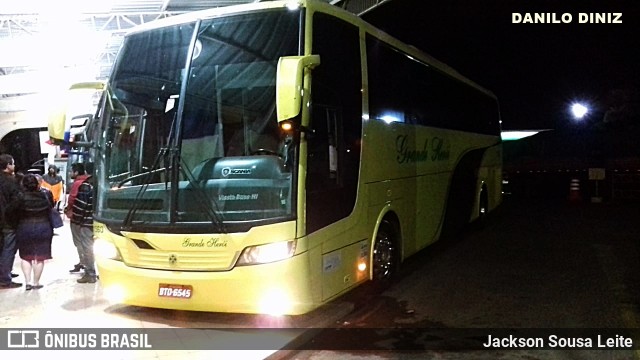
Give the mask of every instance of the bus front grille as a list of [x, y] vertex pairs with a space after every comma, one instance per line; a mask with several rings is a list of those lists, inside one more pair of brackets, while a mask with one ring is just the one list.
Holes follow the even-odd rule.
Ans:
[[135, 245], [128, 248], [127, 251], [121, 251], [124, 262], [129, 266], [152, 269], [183, 271], [223, 271], [231, 269], [237, 258], [238, 253], [230, 251], [172, 251], [152, 249], [142, 249]]

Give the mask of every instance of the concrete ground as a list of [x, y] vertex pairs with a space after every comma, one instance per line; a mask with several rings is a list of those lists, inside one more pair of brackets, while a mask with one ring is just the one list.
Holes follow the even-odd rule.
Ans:
[[[10, 330], [71, 328], [76, 330], [110, 328], [139, 329], [166, 329], [167, 340], [175, 342], [180, 350], [60, 350], [55, 355], [90, 356], [94, 359], [239, 359], [263, 359], [272, 355], [281, 347], [299, 337], [305, 328], [332, 321], [351, 310], [347, 304], [337, 305], [302, 319], [278, 318], [262, 316], [192, 312], [143, 308], [109, 303], [103, 296], [100, 281], [93, 284], [80, 284], [76, 281], [81, 275], [68, 272], [78, 261], [78, 255], [73, 244], [68, 220], [65, 218], [65, 227], [55, 230], [52, 247], [52, 259], [46, 262], [40, 283], [45, 286], [41, 289], [26, 291], [25, 287], [0, 290], [0, 356], [4, 359], [12, 355], [21, 359], [42, 358], [45, 350], [9, 350], [5, 348], [9, 342], [5, 338]], [[202, 345], [190, 346], [191, 339], [185, 339], [184, 331], [173, 332], [172, 329], [198, 328], [197, 336], [206, 338], [208, 349], [235, 349], [252, 348], [258, 339], [251, 337], [261, 335], [261, 328], [279, 328], [276, 339], [270, 342], [272, 349], [262, 350], [196, 350]], [[20, 275], [14, 281], [24, 283], [19, 256], [17, 256], [12, 271]], [[243, 328], [255, 329], [251, 334], [242, 333]]]

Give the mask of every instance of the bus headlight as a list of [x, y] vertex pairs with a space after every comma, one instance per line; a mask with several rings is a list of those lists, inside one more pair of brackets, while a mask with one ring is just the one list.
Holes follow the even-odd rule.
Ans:
[[94, 241], [94, 255], [98, 258], [105, 258], [117, 260], [121, 260], [120, 254], [116, 246], [110, 241], [98, 238]]
[[248, 247], [244, 249], [238, 261], [237, 265], [250, 265], [267, 263], [279, 261], [293, 256], [296, 246], [296, 241], [285, 241], [283, 242], [279, 242], [267, 244]]

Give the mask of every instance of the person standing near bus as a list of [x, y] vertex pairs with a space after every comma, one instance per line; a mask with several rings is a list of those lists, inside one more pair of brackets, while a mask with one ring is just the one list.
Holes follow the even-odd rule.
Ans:
[[16, 229], [18, 221], [17, 213], [23, 199], [23, 194], [20, 187], [15, 179], [15, 165], [14, 158], [8, 154], [2, 154], [0, 157], [0, 189], [4, 201], [0, 205], [3, 216], [0, 226], [3, 238], [3, 245], [0, 254], [0, 288], [14, 288], [21, 287], [22, 283], [13, 282], [12, 270], [17, 250], [16, 241]]
[[42, 176], [43, 181], [42, 186], [50, 190], [53, 196], [54, 203], [57, 210], [59, 211], [60, 207], [60, 203], [64, 192], [64, 179], [58, 173], [58, 169], [55, 165], [51, 164], [48, 168], [48, 172]]
[[93, 188], [91, 175], [87, 174], [84, 165], [80, 163], [75, 163], [71, 165], [71, 177], [74, 181], [71, 188], [65, 210], [65, 215], [70, 218], [70, 226], [74, 244], [77, 248], [80, 261], [70, 272], [77, 272], [84, 267], [84, 276], [76, 281], [79, 283], [95, 283], [97, 279], [93, 249]]
[[44, 268], [45, 260], [51, 259], [51, 246], [53, 234], [53, 227], [50, 221], [49, 215], [52, 208], [52, 194], [48, 191], [41, 191], [39, 178], [39, 175], [27, 174], [22, 181], [22, 186], [24, 190], [24, 200], [19, 211], [19, 221], [16, 232], [16, 240], [21, 260], [21, 266], [25, 279], [25, 290], [39, 289], [43, 287], [40, 283], [40, 279]]

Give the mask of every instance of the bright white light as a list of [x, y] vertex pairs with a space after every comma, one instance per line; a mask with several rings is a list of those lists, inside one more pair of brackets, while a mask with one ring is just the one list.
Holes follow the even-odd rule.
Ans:
[[116, 247], [112, 242], [105, 240], [100, 239], [96, 239], [94, 243], [94, 253], [96, 257], [101, 258], [115, 259], [119, 257], [118, 251]]
[[571, 110], [573, 114], [573, 116], [577, 119], [582, 119], [589, 111], [589, 109], [584, 105], [579, 103], [575, 103], [571, 106]]
[[386, 116], [382, 116], [381, 119], [382, 120], [388, 124], [392, 123], [393, 122], [399, 122], [399, 119], [393, 116], [385, 115]]
[[67, 17], [74, 14], [106, 14], [112, 11], [114, 0], [62, 0], [57, 2], [53, 2], [49, 0], [24, 0], [22, 1], [4, 1], [2, 5], [3, 14], [30, 14], [37, 13], [47, 15], [62, 17]]
[[291, 1], [286, 4], [286, 6], [287, 8], [292, 11], [297, 10], [300, 6], [299, 2], [297, 1]]
[[541, 131], [545, 131], [543, 130], [518, 130], [516, 131], [502, 131], [501, 136], [503, 141], [519, 140], [520, 139], [531, 136], [535, 135]]
[[106, 300], [112, 304], [118, 304], [123, 302], [124, 301], [126, 292], [125, 292], [124, 288], [118, 285], [111, 285], [113, 286], [106, 287], [103, 291], [104, 296]]
[[279, 242], [263, 246], [259, 248], [260, 252], [258, 258], [260, 262], [271, 262], [280, 260], [289, 256], [290, 252], [290, 245], [286, 242]]
[[295, 253], [295, 241], [282, 241], [284, 242], [279, 242], [249, 247], [244, 250], [238, 262], [239, 265], [261, 264], [279, 261], [289, 258]]
[[280, 290], [274, 289], [275, 290], [268, 291], [263, 297], [260, 304], [260, 313], [266, 314], [274, 316], [278, 316], [286, 314], [290, 309], [291, 304], [290, 300], [286, 294]]
[[388, 124], [395, 122], [404, 122], [404, 113], [401, 111], [389, 110], [385, 110], [385, 111], [380, 114], [379, 114], [378, 118]]

